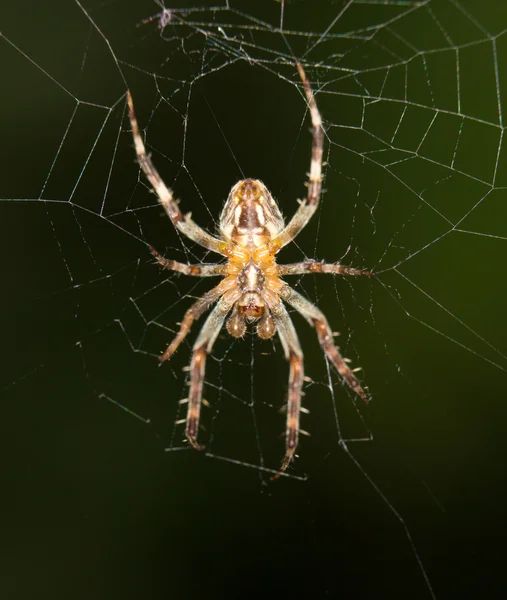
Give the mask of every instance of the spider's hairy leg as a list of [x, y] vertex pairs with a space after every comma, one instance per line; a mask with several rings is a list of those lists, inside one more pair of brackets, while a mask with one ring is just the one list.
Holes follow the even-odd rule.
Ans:
[[355, 393], [368, 405], [369, 398], [351, 369], [333, 341], [333, 335], [326, 318], [323, 313], [319, 309], [303, 296], [288, 286], [283, 291], [282, 296], [284, 300], [294, 308], [315, 327], [319, 341], [327, 357], [335, 367], [350, 389]]
[[297, 62], [297, 68], [302, 81], [312, 123], [312, 141], [311, 160], [309, 178], [307, 183], [308, 189], [306, 200], [302, 201], [298, 209], [288, 224], [276, 237], [272, 242], [274, 246], [281, 248], [294, 239], [307, 224], [315, 212], [319, 203], [321, 193], [322, 181], [322, 162], [324, 139], [324, 132], [322, 124], [322, 119], [319, 111], [309, 82], [305, 72], [301, 64]]
[[189, 332], [193, 322], [197, 319], [221, 296], [235, 285], [235, 280], [232, 278], [226, 278], [220, 282], [220, 284], [207, 292], [200, 298], [187, 310], [181, 323], [179, 331], [167, 348], [159, 357], [159, 361], [165, 361], [170, 359], [181, 343], [185, 338]]
[[323, 152], [324, 132], [322, 126], [322, 120], [308, 79], [302, 66], [298, 61], [297, 65], [298, 71], [303, 84], [312, 122], [313, 132], [311, 161], [311, 165], [308, 184], [307, 204], [316, 206], [320, 199], [322, 176], [322, 160]]
[[191, 276], [204, 277], [225, 275], [227, 270], [227, 266], [220, 264], [200, 264], [196, 265], [181, 263], [175, 260], [167, 259], [160, 254], [155, 249], [151, 248], [150, 251], [161, 267], [165, 269], [182, 273]]
[[232, 306], [237, 299], [239, 294], [236, 290], [232, 290], [221, 298], [206, 320], [194, 345], [190, 369], [190, 376], [188, 406], [186, 422], [186, 437], [190, 444], [197, 450], [203, 450], [204, 446], [197, 442], [205, 369], [207, 355], [211, 352], [214, 343]]
[[295, 328], [286, 309], [280, 301], [275, 305], [270, 307], [272, 316], [286, 356], [290, 365], [287, 406], [286, 438], [286, 451], [278, 473], [271, 478], [275, 481], [287, 468], [293, 458], [298, 445], [299, 435], [299, 421], [301, 406], [302, 387], [304, 379], [303, 356]]
[[299, 275], [319, 273], [356, 276], [372, 276], [375, 274], [371, 271], [358, 269], [342, 265], [338, 263], [331, 263], [331, 264], [311, 259], [307, 259], [297, 263], [276, 266], [278, 267], [278, 276], [293, 275]]
[[127, 100], [129, 111], [129, 115], [137, 158], [140, 166], [149, 181], [159, 200], [172, 222], [174, 227], [193, 241], [210, 250], [224, 255], [224, 242], [216, 238], [205, 231], [192, 221], [190, 213], [183, 215], [173, 197], [172, 189], [168, 188], [160, 176], [146, 150], [135, 114], [132, 96], [128, 90], [127, 95]]

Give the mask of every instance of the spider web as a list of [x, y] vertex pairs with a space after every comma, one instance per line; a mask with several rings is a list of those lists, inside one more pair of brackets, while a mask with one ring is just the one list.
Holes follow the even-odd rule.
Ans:
[[[223, 526], [231, 539], [222, 550], [237, 573], [236, 542], [257, 588], [304, 589], [311, 595], [436, 597], [471, 587], [500, 572], [488, 546], [504, 513], [505, 490], [502, 464], [506, 354], [504, 322], [507, 160], [504, 141], [507, 11], [500, 3], [447, 0], [330, 2], [316, 8], [312, 2], [262, 1], [165, 8], [147, 0], [122, 2], [75, 1], [2, 7], [0, 55], [3, 67], [3, 133], [0, 211], [3, 269], [3, 406], [10, 429], [5, 438], [15, 456], [7, 472], [15, 496], [6, 505], [20, 520], [9, 526], [16, 548], [26, 525], [30, 557], [41, 551], [39, 531], [52, 524], [49, 557], [68, 560], [69, 573], [81, 572], [81, 554], [61, 555], [61, 547], [77, 548], [71, 530], [84, 537], [85, 564], [92, 565], [93, 544], [104, 544], [105, 535], [90, 533], [103, 521], [119, 549], [122, 528], [128, 548], [138, 547], [130, 514], [141, 521], [149, 556], [170, 554], [171, 596], [188, 597], [185, 581], [196, 569], [181, 556], [202, 533], [201, 553], [214, 554], [223, 543]], [[294, 61], [304, 63], [323, 117], [326, 134], [325, 192], [317, 215], [279, 259], [283, 264], [309, 257], [375, 270], [376, 278], [299, 277], [289, 282], [324, 310], [344, 355], [363, 368], [360, 377], [373, 399], [365, 411], [326, 363], [314, 333], [298, 315], [292, 314], [305, 355], [304, 431], [297, 460], [281, 483], [269, 484], [283, 453], [284, 405], [288, 371], [279, 342], [262, 342], [250, 334], [240, 343], [224, 334], [218, 339], [206, 373], [203, 454], [186, 451], [183, 420], [190, 349], [200, 324], [170, 362], [158, 368], [157, 355], [166, 347], [191, 301], [210, 288], [210, 282], [159, 271], [148, 248], [185, 263], [216, 259], [175, 232], [136, 164], [124, 97], [131, 89], [140, 125], [159, 172], [197, 222], [213, 232], [229, 188], [242, 177], [261, 177], [288, 218], [302, 196], [310, 159], [309, 119]], [[154, 590], [165, 589], [156, 559], [137, 573], [140, 555], [133, 551], [121, 561], [122, 578], [108, 577], [108, 584], [133, 596], [144, 577], [156, 570]], [[219, 562], [199, 566], [199, 595], [220, 596]], [[26, 567], [13, 549], [9, 587]], [[99, 573], [87, 582], [95, 597]], [[35, 494], [46, 516], [32, 510]]]

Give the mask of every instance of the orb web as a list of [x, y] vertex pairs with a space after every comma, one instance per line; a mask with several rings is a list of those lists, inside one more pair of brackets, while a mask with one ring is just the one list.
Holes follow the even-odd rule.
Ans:
[[[149, 3], [107, 4], [74, 1], [49, 12], [44, 6], [30, 6], [31, 18], [20, 31], [15, 8], [4, 9], [0, 48], [5, 69], [2, 105], [7, 143], [3, 145], [0, 204], [5, 281], [3, 394], [7, 402], [22, 397], [38, 422], [64, 422], [69, 394], [83, 424], [77, 438], [99, 435], [107, 445], [118, 429], [124, 444], [133, 437], [138, 445], [154, 442], [172, 466], [188, 454], [182, 421], [191, 347], [200, 323], [170, 362], [158, 369], [157, 356], [168, 344], [191, 301], [208, 289], [210, 283], [159, 270], [149, 252], [151, 247], [176, 260], [193, 263], [215, 259], [175, 232], [136, 164], [124, 95], [130, 88], [148, 148], [162, 177], [198, 223], [213, 232], [229, 188], [242, 177], [260, 177], [268, 186], [288, 219], [302, 196], [310, 159], [309, 117], [294, 61], [304, 63], [323, 117], [326, 136], [325, 194], [314, 220], [280, 258], [283, 263], [314, 257], [376, 271], [374, 280], [305, 276], [290, 282], [325, 312], [343, 354], [363, 369], [360, 377], [373, 399], [370, 410], [361, 408], [324, 359], [313, 331], [293, 314], [305, 355], [306, 380], [302, 428], [312, 434], [300, 443], [299, 457], [286, 477], [297, 485], [331, 473], [338, 483], [351, 464], [401, 531], [419, 572], [421, 589], [433, 596], [431, 576], [414, 537], [414, 503], [423, 502], [427, 511], [442, 511], [452, 498], [445, 469], [435, 467], [443, 457], [465, 460], [457, 437], [476, 440], [480, 457], [493, 451], [499, 411], [495, 399], [504, 387], [507, 364], [503, 331], [506, 159], [503, 118], [506, 52], [505, 17], [494, 3], [481, 3], [480, 15], [469, 1], [344, 2], [309, 11], [307, 3], [270, 2], [170, 8]], [[188, 464], [203, 459], [209, 470], [224, 462], [232, 479], [245, 470], [265, 487], [283, 455], [284, 406], [288, 369], [278, 342], [261, 342], [252, 335], [235, 342], [224, 333], [217, 342], [206, 377], [203, 441], [207, 450]], [[403, 473], [407, 480], [399, 489], [392, 483]], [[454, 436], [449, 425], [457, 420], [459, 433]]]

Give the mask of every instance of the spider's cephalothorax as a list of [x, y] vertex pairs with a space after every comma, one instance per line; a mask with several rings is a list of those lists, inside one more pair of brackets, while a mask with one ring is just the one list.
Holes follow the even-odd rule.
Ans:
[[286, 451], [277, 477], [286, 470], [292, 459], [298, 444], [303, 377], [303, 355], [296, 332], [284, 303], [288, 304], [301, 313], [316, 330], [319, 341], [326, 355], [350, 389], [367, 402], [368, 398], [355, 375], [333, 341], [333, 334], [323, 313], [314, 305], [282, 280], [281, 276], [320, 273], [352, 275], [373, 275], [370, 271], [308, 259], [298, 263], [278, 265], [275, 259], [277, 252], [295, 238], [308, 222], [317, 208], [321, 192], [324, 133], [320, 114], [303, 67], [297, 63], [311, 117], [313, 140], [307, 196], [287, 225], [275, 201], [266, 186], [259, 180], [245, 178], [233, 186], [221, 214], [219, 225], [219, 237], [215, 237], [194, 223], [189, 214], [182, 214], [171, 192], [160, 177], [146, 151], [135, 116], [131, 94], [127, 94], [130, 120], [139, 163], [174, 226], [191, 240], [210, 250], [227, 258], [226, 264], [206, 264], [190, 265], [164, 258], [153, 249], [153, 254], [162, 267], [193, 276], [223, 276], [221, 282], [201, 297], [187, 310], [176, 336], [160, 357], [162, 361], [169, 359], [187, 335], [193, 322], [215, 304], [194, 344], [190, 370], [188, 408], [186, 420], [186, 438], [195, 449], [204, 449], [197, 441], [206, 358], [225, 322], [228, 333], [238, 339], [245, 334], [247, 323], [256, 322], [256, 333], [263, 339], [269, 339], [277, 332], [290, 366], [287, 406]]

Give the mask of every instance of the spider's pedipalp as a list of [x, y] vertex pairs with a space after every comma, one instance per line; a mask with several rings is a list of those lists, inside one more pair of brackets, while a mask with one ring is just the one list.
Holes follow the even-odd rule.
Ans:
[[232, 337], [236, 338], [240, 338], [244, 336], [246, 331], [246, 326], [245, 317], [241, 313], [237, 303], [234, 308], [232, 313], [228, 319], [226, 323], [226, 328], [228, 332]]
[[267, 309], [264, 314], [261, 318], [256, 328], [256, 332], [258, 336], [262, 339], [270, 339], [276, 332], [276, 325], [274, 319]]

